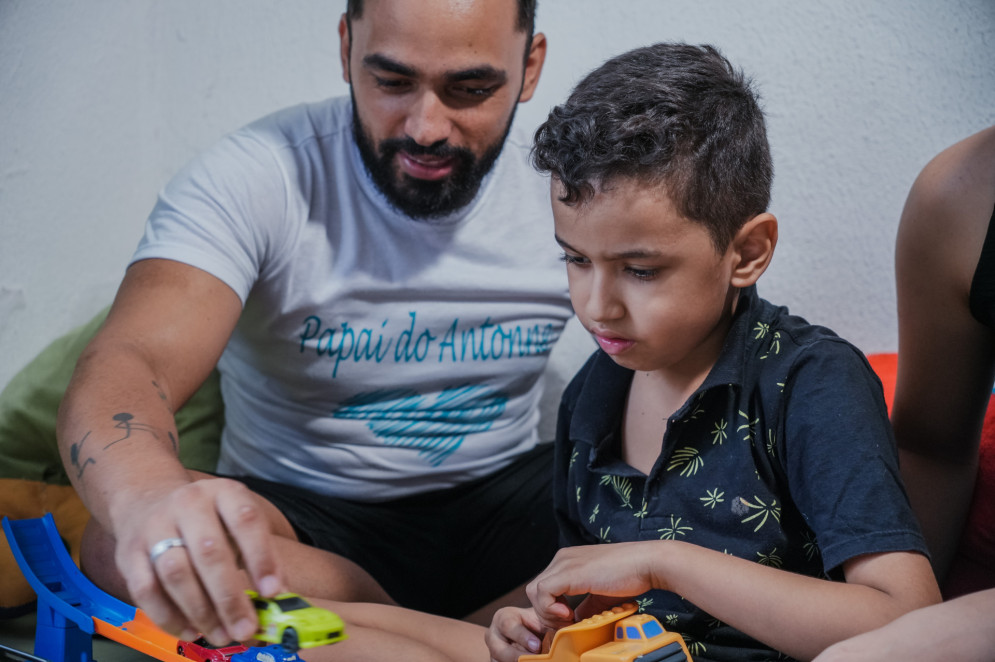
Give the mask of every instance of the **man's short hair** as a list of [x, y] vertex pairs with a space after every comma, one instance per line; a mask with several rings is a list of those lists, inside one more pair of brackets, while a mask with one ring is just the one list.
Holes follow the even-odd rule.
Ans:
[[564, 187], [560, 201], [570, 205], [587, 203], [598, 190], [609, 190], [614, 182], [628, 178], [642, 185], [663, 186], [680, 214], [707, 227], [716, 248], [723, 252], [740, 227], [750, 218], [767, 210], [774, 171], [762, 110], [752, 83], [712, 46], [664, 43], [629, 51], [606, 62], [583, 79], [565, 103], [554, 108], [536, 133], [531, 159], [538, 170], [551, 174]]
[[[533, 35], [534, 29], [537, 0], [517, 0], [518, 8], [518, 14], [516, 28], [524, 32], [530, 37]], [[362, 18], [364, 6], [364, 0], [347, 0], [346, 16], [348, 21]]]

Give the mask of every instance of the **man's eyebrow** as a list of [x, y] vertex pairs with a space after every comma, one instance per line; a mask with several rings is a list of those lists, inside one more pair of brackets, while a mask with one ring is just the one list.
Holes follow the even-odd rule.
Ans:
[[[488, 65], [483, 65], [461, 70], [446, 71], [443, 76], [450, 83], [455, 83], [472, 80], [487, 81], [499, 84], [504, 83], [508, 77], [507, 72]], [[403, 76], [415, 78], [418, 74], [418, 70], [380, 53], [374, 53], [363, 57], [363, 65], [368, 68], [377, 69]]]
[[445, 78], [452, 83], [456, 83], [471, 80], [487, 81], [500, 84], [505, 82], [508, 77], [506, 71], [497, 69], [488, 65], [483, 65], [478, 67], [463, 70], [449, 71], [445, 72]]
[[367, 55], [363, 58], [363, 64], [368, 68], [380, 69], [391, 73], [411, 77], [416, 77], [417, 71], [412, 67], [405, 65], [382, 54], [375, 53]]

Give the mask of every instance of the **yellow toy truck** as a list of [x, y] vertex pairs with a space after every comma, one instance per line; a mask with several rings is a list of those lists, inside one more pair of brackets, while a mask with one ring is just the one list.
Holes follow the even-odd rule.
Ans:
[[638, 614], [636, 605], [629, 603], [593, 616], [563, 628], [556, 632], [546, 653], [519, 656], [518, 662], [693, 662], [682, 637], [678, 634], [666, 631], [655, 617], [647, 614]]

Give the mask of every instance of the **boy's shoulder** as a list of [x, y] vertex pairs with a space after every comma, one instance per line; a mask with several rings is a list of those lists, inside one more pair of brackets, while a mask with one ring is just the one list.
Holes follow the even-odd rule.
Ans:
[[731, 331], [730, 336], [738, 331], [749, 356], [762, 361], [769, 361], [773, 365], [796, 359], [799, 355], [824, 354], [836, 355], [851, 354], [863, 356], [858, 348], [826, 326], [809, 322], [806, 318], [791, 313], [786, 306], [775, 304], [757, 295], [755, 289], [748, 296], [749, 306], [737, 323], [741, 328]]
[[880, 391], [880, 382], [861, 350], [826, 326], [812, 323], [803, 317], [791, 313], [787, 307], [774, 304], [754, 294], [755, 298], [739, 322], [740, 328], [732, 332], [738, 334], [735, 342], [727, 343], [726, 350], [733, 353], [740, 382], [745, 389], [776, 392], [779, 400], [783, 395], [806, 393], [817, 390], [822, 398], [851, 397], [855, 389], [869, 388], [873, 392]]

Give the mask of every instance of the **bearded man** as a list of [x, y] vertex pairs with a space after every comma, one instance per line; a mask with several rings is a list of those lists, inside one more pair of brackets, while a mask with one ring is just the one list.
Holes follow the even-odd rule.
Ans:
[[[251, 637], [257, 623], [245, 587], [269, 597], [287, 589], [318, 598], [395, 604], [436, 614], [489, 620], [489, 611], [547, 564], [557, 547], [549, 490], [550, 446], [537, 439], [538, 401], [548, 354], [571, 312], [551, 228], [547, 183], [528, 166], [528, 139], [511, 130], [516, 105], [532, 97], [545, 57], [546, 39], [533, 31], [535, 0], [350, 0], [339, 26], [342, 65], [350, 96], [287, 108], [231, 134], [189, 164], [162, 191], [103, 328], [81, 357], [59, 416], [59, 444], [74, 484], [93, 516], [83, 544], [82, 567], [99, 586], [140, 606], [162, 627], [178, 634], [204, 633], [215, 645]], [[179, 464], [174, 414], [216, 366], [221, 374], [226, 420], [217, 475], [193, 474]]]

